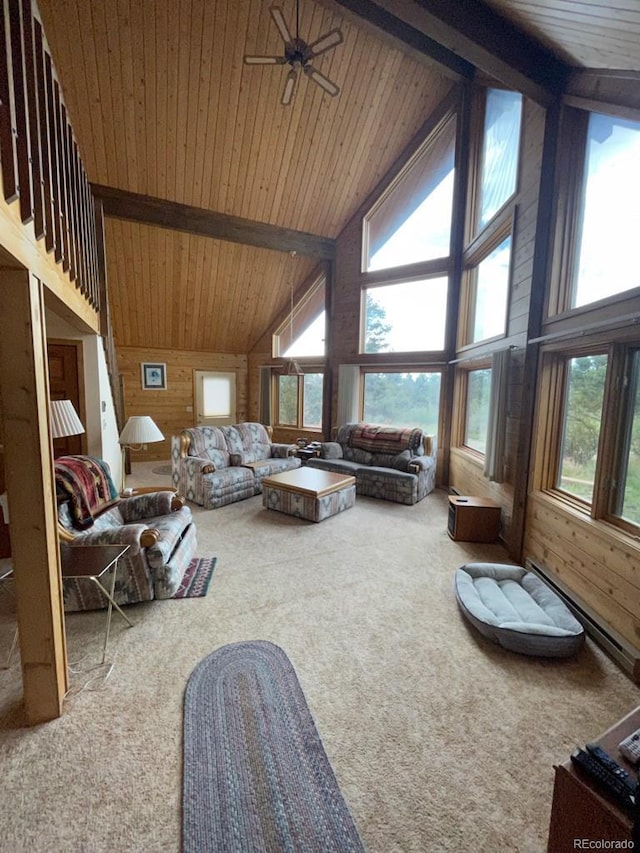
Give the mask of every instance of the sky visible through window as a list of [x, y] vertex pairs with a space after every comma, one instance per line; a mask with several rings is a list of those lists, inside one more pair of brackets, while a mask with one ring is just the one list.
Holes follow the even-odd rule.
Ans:
[[[443, 350], [446, 314], [447, 278], [438, 278], [422, 282], [420, 287], [416, 287], [414, 282], [369, 289], [370, 296], [384, 308], [386, 321], [391, 327], [386, 337], [385, 352]], [[454, 170], [452, 169], [380, 249], [371, 258], [369, 270], [395, 268], [426, 258], [448, 257], [450, 249], [450, 229], [452, 213]]]
[[293, 341], [291, 345], [284, 353], [284, 357], [291, 358], [295, 358], [307, 356], [323, 356], [325, 352], [325, 310], [310, 324], [300, 336]]
[[640, 123], [627, 121], [593, 113], [590, 117], [586, 159], [583, 226], [578, 257], [577, 278], [574, 307], [578, 307], [640, 286], [640, 266], [637, 260], [637, 244], [640, 233]]
[[382, 336], [383, 344], [372, 349], [366, 347], [365, 351], [389, 352], [436, 351], [444, 349], [448, 284], [447, 276], [429, 279], [409, 281], [371, 288], [366, 292], [375, 305], [383, 309], [385, 317], [382, 321], [387, 328]]
[[393, 268], [431, 258], [445, 257], [449, 255], [450, 231], [452, 212], [454, 171], [452, 168], [444, 178], [386, 242], [371, 258], [368, 267], [369, 271]]

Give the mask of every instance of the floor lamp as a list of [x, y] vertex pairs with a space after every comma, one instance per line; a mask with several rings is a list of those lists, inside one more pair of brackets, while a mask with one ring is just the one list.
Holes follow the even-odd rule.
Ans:
[[126, 460], [126, 451], [127, 447], [131, 450], [141, 450], [146, 444], [165, 440], [164, 436], [150, 416], [132, 416], [128, 420], [119, 437], [119, 442], [122, 449], [122, 491], [124, 492], [126, 484], [125, 464]]

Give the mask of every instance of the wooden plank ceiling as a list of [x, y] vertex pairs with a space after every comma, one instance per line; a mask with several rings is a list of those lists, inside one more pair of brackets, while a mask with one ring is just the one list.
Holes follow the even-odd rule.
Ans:
[[[301, 0], [299, 34], [309, 42], [339, 26], [345, 42], [314, 61], [319, 70], [341, 86], [340, 96], [331, 98], [309, 79], [300, 80], [292, 105], [283, 108], [280, 101], [288, 66], [244, 66], [243, 54], [282, 54], [283, 42], [269, 15], [269, 0], [39, 0], [43, 22], [87, 173], [91, 183], [334, 239], [454, 83], [437, 65], [357, 16], [376, 5], [408, 14], [411, 8], [454, 20], [470, 3], [453, 6], [442, 0], [342, 3], [329, 0]], [[245, 354], [288, 311], [292, 264], [288, 254], [121, 220], [106, 221], [107, 266], [115, 337], [117, 345], [199, 349]], [[640, 69], [640, 9], [637, 0], [487, 0], [486, 7], [507, 18], [570, 66]], [[299, 256], [295, 265], [296, 285], [308, 276], [316, 262]], [[286, 19], [294, 26], [295, 0], [278, 0]]]
[[[135, 0], [40, 0], [41, 14], [90, 182], [271, 224], [334, 238], [452, 85], [430, 65], [346, 18], [307, 0], [300, 7], [300, 33], [310, 42], [335, 27], [341, 27], [345, 42], [316, 60], [317, 68], [341, 86], [341, 96], [333, 99], [304, 77], [289, 108], [279, 104], [287, 68], [243, 65], [243, 54], [282, 54], [283, 44], [268, 12], [269, 3], [258, 0], [158, 0], [140, 3]], [[106, 230], [107, 265], [117, 345], [183, 347], [246, 353], [289, 305], [288, 255], [111, 220]], [[286, 20], [294, 21], [294, 3], [282, 0]], [[300, 282], [313, 262], [299, 262]]]
[[602, 0], [598, 3], [591, 0], [485, 0], [486, 4], [502, 15], [508, 18], [570, 65], [586, 68], [640, 70], [640, 3], [636, 0]]

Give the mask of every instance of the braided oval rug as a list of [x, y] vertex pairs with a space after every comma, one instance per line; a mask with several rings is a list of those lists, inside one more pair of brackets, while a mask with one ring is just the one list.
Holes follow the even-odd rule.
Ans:
[[364, 847], [326, 755], [293, 666], [282, 649], [266, 640], [231, 644], [214, 651], [196, 666], [188, 681], [184, 702], [183, 853], [224, 853], [268, 851], [323, 852], [364, 851]]

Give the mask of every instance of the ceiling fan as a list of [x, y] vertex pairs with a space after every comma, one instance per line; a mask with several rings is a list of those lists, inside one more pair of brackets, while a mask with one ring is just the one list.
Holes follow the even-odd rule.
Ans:
[[340, 29], [333, 29], [310, 44], [299, 37], [299, 0], [296, 0], [296, 20], [295, 37], [292, 37], [282, 11], [278, 6], [271, 6], [269, 10], [272, 18], [284, 42], [284, 56], [258, 56], [244, 55], [244, 62], [249, 65], [282, 65], [289, 64], [291, 68], [287, 76], [281, 100], [282, 105], [289, 105], [293, 99], [299, 69], [331, 96], [337, 96], [340, 91], [339, 87], [310, 64], [312, 60], [341, 43], [344, 39]]

